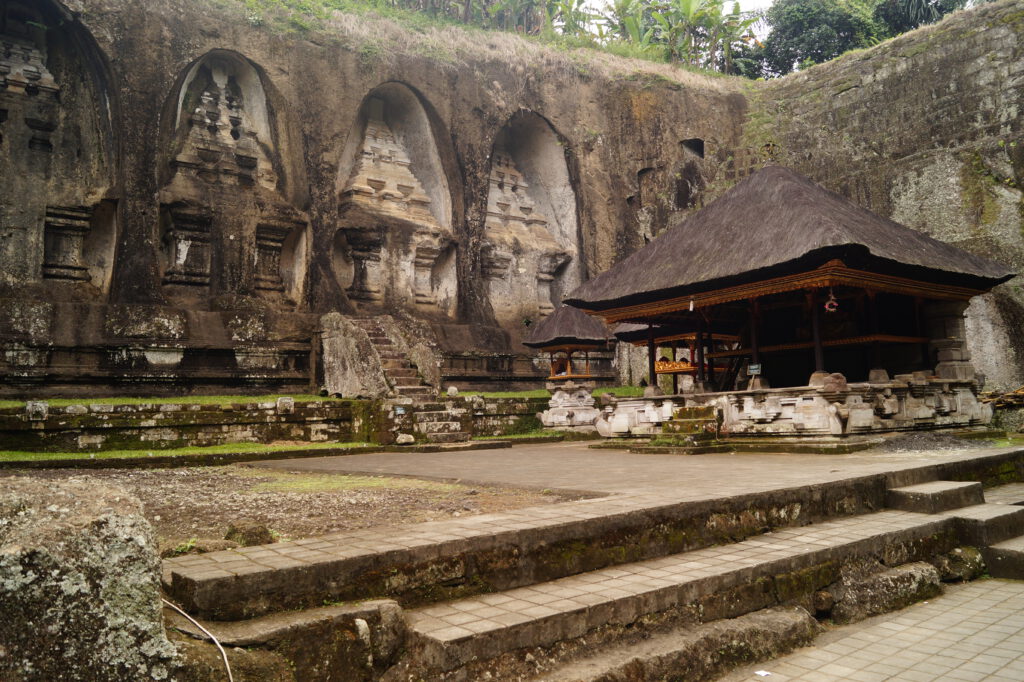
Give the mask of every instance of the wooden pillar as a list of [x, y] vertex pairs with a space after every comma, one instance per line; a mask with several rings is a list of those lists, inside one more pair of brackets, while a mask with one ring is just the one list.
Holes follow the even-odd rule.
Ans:
[[[715, 362], [714, 358], [708, 357], [707, 362], [708, 368], [708, 380], [713, 386], [715, 379]], [[708, 353], [714, 352], [714, 338], [712, 330], [708, 330], [706, 337], [707, 339], [707, 345]]]
[[653, 386], [657, 386], [656, 364], [655, 366], [656, 358], [655, 336], [653, 324], [648, 326], [648, 341], [647, 345], [648, 351], [648, 366], [649, 372], [648, 385]]
[[[673, 395], [677, 395], [679, 393], [678, 384], [678, 380], [679, 376], [678, 372], [672, 372], [672, 379]], [[672, 358], [673, 362], [678, 361], [678, 340], [674, 340], [672, 343]]]
[[824, 358], [821, 334], [821, 327], [820, 320], [821, 312], [819, 308], [816, 290], [812, 289], [807, 295], [811, 310], [812, 335], [814, 355], [815, 372], [824, 372]]
[[[915, 307], [915, 335], [921, 337], [927, 336], [924, 318], [924, 300], [920, 297], [915, 297], [914, 301]], [[926, 370], [931, 370], [935, 368], [929, 366], [931, 362], [931, 356], [930, 345], [927, 341], [920, 345], [921, 359], [921, 369]]]
[[759, 302], [756, 298], [750, 300], [750, 332], [751, 354], [751, 364], [760, 364], [760, 358], [758, 336], [759, 306]]
[[[878, 334], [880, 330], [876, 297], [877, 292], [868, 290], [867, 292], [868, 302], [868, 308], [870, 331], [871, 334]], [[881, 347], [879, 341], [873, 341], [871, 351], [871, 369], [881, 368]]]
[[704, 348], [704, 321], [703, 316], [698, 313], [697, 320], [698, 327], [696, 334], [696, 353], [697, 375], [697, 380], [702, 384], [706, 381], [705, 371]]

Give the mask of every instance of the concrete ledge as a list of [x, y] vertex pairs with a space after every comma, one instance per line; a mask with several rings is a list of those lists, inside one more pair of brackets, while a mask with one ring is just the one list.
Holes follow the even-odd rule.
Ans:
[[917, 485], [890, 489], [886, 495], [886, 505], [893, 509], [933, 514], [940, 512], [985, 503], [982, 483], [975, 482], [934, 481]]
[[991, 546], [982, 550], [988, 572], [992, 577], [1019, 580], [1024, 580], [1024, 537], [1017, 537]]

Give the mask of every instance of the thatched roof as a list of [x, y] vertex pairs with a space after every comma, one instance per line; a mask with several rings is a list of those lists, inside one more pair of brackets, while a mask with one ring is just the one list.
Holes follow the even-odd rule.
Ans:
[[587, 346], [594, 347], [604, 345], [608, 339], [608, 332], [602, 321], [570, 306], [562, 305], [550, 315], [537, 324], [522, 343], [533, 348], [547, 348], [571, 346]]
[[584, 283], [567, 297], [564, 302], [592, 310], [603, 310], [706, 291], [812, 269], [838, 257], [850, 267], [923, 281], [986, 290], [1014, 276], [1007, 267], [972, 254], [877, 215], [783, 167], [769, 166], [746, 178], [711, 204], [691, 215], [606, 272]]

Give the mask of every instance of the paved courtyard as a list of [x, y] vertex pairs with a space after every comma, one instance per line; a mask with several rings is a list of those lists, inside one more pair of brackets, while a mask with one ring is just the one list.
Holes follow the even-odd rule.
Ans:
[[769, 682], [819, 682], [839, 680], [861, 682], [879, 682], [886, 680], [917, 682], [987, 680], [1013, 682], [1024, 680], [1024, 581], [980, 580], [969, 584], [949, 586], [942, 597], [852, 625], [838, 628], [819, 637], [815, 644], [773, 661], [746, 667], [721, 678], [726, 682], [765, 680]]
[[915, 468], [977, 457], [979, 453], [994, 454], [1009, 452], [1016, 448], [951, 451], [832, 455], [762, 454], [652, 455], [629, 454], [625, 451], [590, 449], [585, 441], [553, 444], [519, 445], [506, 449], [425, 453], [381, 453], [258, 462], [257, 466], [299, 471], [400, 475], [431, 479], [506, 485], [515, 487], [619, 493], [649, 493], [669, 495], [681, 501], [693, 501], [812, 485]]

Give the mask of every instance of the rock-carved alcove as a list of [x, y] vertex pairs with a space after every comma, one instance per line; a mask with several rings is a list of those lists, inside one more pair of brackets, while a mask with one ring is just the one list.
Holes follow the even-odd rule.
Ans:
[[335, 274], [350, 299], [361, 312], [399, 307], [419, 316], [452, 318], [457, 306], [456, 243], [452, 227], [452, 198], [428, 114], [415, 92], [401, 83], [387, 83], [373, 90], [364, 101], [342, 157], [339, 176], [338, 229], [333, 241]]
[[576, 197], [570, 178], [563, 145], [548, 122], [532, 112], [522, 112], [514, 117], [497, 136], [493, 147], [482, 259], [482, 267], [491, 306], [499, 323], [518, 340], [527, 327], [553, 311], [563, 296], [581, 282], [581, 269]]
[[257, 296], [288, 308], [301, 301], [307, 261], [308, 218], [286, 190], [289, 169], [285, 142], [262, 75], [251, 62], [234, 53], [215, 50], [194, 63], [185, 74], [175, 98], [168, 107], [174, 126], [168, 137], [172, 155], [161, 168], [163, 187], [161, 193], [162, 282], [168, 297], [179, 302], [210, 301], [216, 306], [229, 306]]
[[117, 230], [117, 203], [114, 191], [118, 157], [112, 129], [113, 103], [110, 99], [107, 69], [91, 37], [72, 17], [50, 2], [0, 0], [0, 155], [4, 160], [0, 194], [0, 284], [18, 287], [21, 295], [44, 291], [47, 299], [101, 299], [109, 289]]

